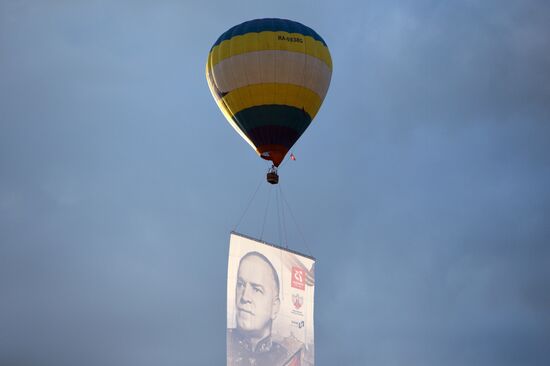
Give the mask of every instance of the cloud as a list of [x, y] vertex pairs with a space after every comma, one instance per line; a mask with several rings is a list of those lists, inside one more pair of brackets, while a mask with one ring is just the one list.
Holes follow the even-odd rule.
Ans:
[[[265, 172], [264, 165], [224, 121], [210, 97], [203, 74], [206, 53], [220, 32], [242, 20], [269, 15], [293, 17], [315, 27], [330, 46], [335, 66], [331, 88], [316, 120], [293, 149], [298, 159], [281, 169], [281, 185], [299, 223], [298, 230], [286, 215], [290, 246], [317, 256], [316, 320], [317, 364], [478, 364], [546, 365], [550, 361], [546, 347], [550, 326], [547, 295], [549, 259], [547, 219], [550, 212], [549, 136], [549, 9], [543, 1], [389, 2], [279, 3], [268, 5], [251, 1], [238, 7], [228, 3], [118, 3], [1, 3], [0, 8], [0, 211], [0, 363], [30, 365], [221, 364], [225, 356], [225, 287], [228, 235]], [[238, 229], [252, 235], [260, 234], [267, 194], [263, 189]], [[265, 240], [276, 241], [276, 230], [267, 227]]]

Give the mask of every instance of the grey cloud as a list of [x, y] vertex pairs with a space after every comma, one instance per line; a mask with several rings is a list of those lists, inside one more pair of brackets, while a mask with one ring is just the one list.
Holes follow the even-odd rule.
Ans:
[[[225, 356], [225, 279], [228, 231], [234, 227], [266, 168], [223, 120], [208, 91], [203, 74], [207, 51], [219, 34], [234, 23], [258, 16], [292, 17], [316, 28], [330, 46], [335, 66], [331, 88], [318, 117], [294, 148], [298, 160], [281, 168], [281, 186], [301, 226], [296, 228], [287, 214], [290, 246], [316, 256], [316, 356], [318, 365], [413, 364], [488, 365], [547, 365], [550, 360], [547, 344], [550, 337], [548, 302], [549, 255], [547, 219], [550, 212], [549, 175], [549, 8], [544, 1], [370, 2], [242, 4], [201, 2], [191, 4], [174, 2], [90, 3], [32, 1], [0, 4], [0, 237], [0, 363], [27, 365], [205, 365], [222, 364]], [[238, 230], [260, 236], [268, 190], [263, 187]], [[277, 231], [267, 222], [264, 239], [277, 241]]]

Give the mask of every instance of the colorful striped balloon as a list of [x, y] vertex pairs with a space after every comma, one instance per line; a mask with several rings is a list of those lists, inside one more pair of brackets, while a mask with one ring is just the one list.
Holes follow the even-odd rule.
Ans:
[[206, 67], [206, 76], [211, 91], [222, 112], [237, 131], [256, 151], [263, 158], [272, 161], [275, 166], [279, 166], [290, 149], [310, 124], [317, 113], [326, 95], [330, 82], [332, 71], [332, 60], [326, 43], [314, 30], [297, 22], [281, 19], [259, 19], [245, 22], [230, 29], [221, 35], [210, 50]]

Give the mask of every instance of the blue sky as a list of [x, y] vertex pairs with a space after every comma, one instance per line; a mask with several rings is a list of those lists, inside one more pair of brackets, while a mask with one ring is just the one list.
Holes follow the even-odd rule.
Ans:
[[[332, 83], [320, 113], [293, 149], [298, 161], [284, 163], [280, 182], [316, 263], [316, 360], [318, 365], [548, 365], [550, 333], [550, 144], [550, 7], [546, 1], [280, 1], [276, 2], [166, 1], [1, 1], [0, 5], [0, 364], [41, 365], [223, 365], [225, 357], [225, 302], [228, 238], [268, 167], [223, 119], [210, 94], [204, 75], [207, 53], [217, 37], [231, 26], [254, 18], [277, 17], [299, 21], [315, 29], [327, 41], [334, 63]], [[258, 237], [269, 189], [265, 184], [237, 230]], [[298, 251], [308, 251], [289, 219], [289, 246]], [[265, 240], [277, 241], [276, 229], [267, 225]]]

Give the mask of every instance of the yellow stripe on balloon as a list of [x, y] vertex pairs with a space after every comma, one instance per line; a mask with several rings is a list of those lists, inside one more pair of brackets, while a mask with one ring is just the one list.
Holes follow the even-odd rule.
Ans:
[[243, 35], [239, 35], [224, 41], [214, 47], [209, 54], [208, 65], [211, 68], [221, 61], [232, 56], [249, 52], [268, 50], [283, 50], [304, 53], [322, 60], [332, 71], [332, 62], [330, 54], [327, 47], [321, 42], [316, 40], [310, 36], [306, 36], [298, 33], [264, 31], [259, 33], [248, 33]]
[[291, 84], [265, 83], [267, 84], [258, 84], [242, 87], [234, 90], [223, 97], [221, 101], [221, 107], [226, 109], [229, 115], [232, 116], [245, 109], [256, 106], [273, 104], [293, 106], [300, 109], [304, 109], [312, 119], [318, 113], [322, 100], [315, 92], [303, 87]]

